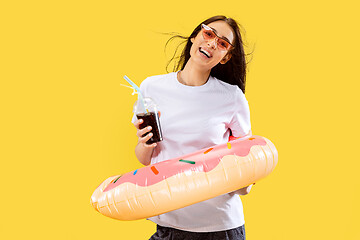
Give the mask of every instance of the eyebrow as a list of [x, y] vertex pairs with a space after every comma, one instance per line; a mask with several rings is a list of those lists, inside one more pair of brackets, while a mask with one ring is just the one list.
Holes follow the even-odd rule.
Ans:
[[[223, 36], [221, 37], [220, 38], [223, 38], [221, 39], [225, 40], [229, 43], [230, 43], [231, 46], [233, 44], [229, 41], [230, 40]], [[216, 34], [218, 37], [219, 37], [218, 34], [217, 30], [209, 26]]]

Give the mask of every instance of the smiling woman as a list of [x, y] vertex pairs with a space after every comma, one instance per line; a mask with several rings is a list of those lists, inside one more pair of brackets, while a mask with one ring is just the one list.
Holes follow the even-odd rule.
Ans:
[[[181, 35], [176, 35], [170, 38], [166, 44], [177, 38], [184, 39], [186, 44], [178, 60], [175, 64], [173, 71], [183, 70], [190, 57], [190, 50], [192, 46], [192, 41], [198, 34], [201, 30], [204, 39], [210, 41], [215, 38], [214, 36], [206, 38], [209, 33], [203, 30], [209, 30], [209, 26], [217, 25], [225, 22], [231, 29], [233, 38], [231, 39], [226, 38], [226, 35], [221, 35], [216, 28], [210, 28], [218, 39], [224, 39], [226, 42], [231, 43], [231, 46], [226, 48], [228, 53], [225, 59], [227, 64], [219, 64], [212, 68], [210, 75], [230, 84], [239, 86], [240, 89], [245, 93], [246, 74], [247, 64], [247, 58], [252, 53], [246, 54], [244, 50], [245, 43], [241, 34], [243, 27], [233, 19], [222, 15], [212, 17], [204, 21], [195, 28], [188, 38]], [[173, 58], [169, 62], [167, 66], [169, 66], [171, 62], [175, 60], [176, 51]], [[217, 46], [222, 50], [217, 41]], [[231, 56], [228, 60], [227, 58]]]
[[[144, 165], [154, 164], [219, 144], [225, 144], [231, 135], [235, 137], [247, 137], [251, 135], [250, 113], [248, 103], [245, 97], [246, 62], [243, 44], [238, 23], [234, 19], [223, 16], [214, 16], [204, 21], [197, 26], [189, 37], [180, 37], [186, 40], [186, 45], [172, 73], [148, 77], [140, 84], [140, 89], [144, 97], [150, 97], [157, 103], [161, 112], [160, 122], [163, 135], [163, 141], [150, 144], [145, 143], [151, 138], [151, 130], [146, 127], [140, 129], [141, 122], [134, 114], [133, 119], [134, 125], [137, 129], [138, 142], [135, 148], [135, 152], [138, 159]], [[157, 232], [149, 239], [245, 239], [243, 210], [241, 200], [235, 193], [242, 195], [249, 193], [252, 185], [233, 192], [224, 194], [205, 201], [149, 218], [153, 222], [157, 224]], [[173, 36], [170, 40], [178, 36]]]

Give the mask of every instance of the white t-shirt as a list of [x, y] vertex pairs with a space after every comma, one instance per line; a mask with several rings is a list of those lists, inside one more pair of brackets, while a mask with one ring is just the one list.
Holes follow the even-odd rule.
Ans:
[[[247, 100], [238, 86], [230, 85], [211, 76], [205, 84], [200, 86], [189, 86], [181, 84], [177, 79], [177, 71], [167, 74], [148, 77], [141, 83], [140, 88], [143, 95], [153, 99], [161, 112], [160, 121], [163, 137], [163, 141], [159, 142], [154, 150], [151, 161], [152, 164], [194, 152], [198, 150], [227, 142], [229, 137], [230, 129], [235, 137], [243, 136], [249, 133], [251, 129], [249, 108]], [[180, 209], [156, 216], [149, 219], [159, 225], [194, 232], [205, 232], [220, 231], [235, 228], [244, 224], [244, 220], [242, 204], [239, 196], [235, 194], [226, 194]], [[132, 122], [136, 120], [135, 114]]]

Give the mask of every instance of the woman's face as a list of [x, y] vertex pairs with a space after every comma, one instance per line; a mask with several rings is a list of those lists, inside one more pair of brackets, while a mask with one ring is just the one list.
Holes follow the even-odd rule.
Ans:
[[[202, 32], [204, 30], [201, 30], [196, 37], [191, 39], [192, 45], [190, 52], [191, 59], [200, 65], [206, 68], [211, 69], [219, 63], [223, 64], [227, 62], [230, 58], [232, 54], [228, 54], [229, 50], [223, 50], [218, 47], [217, 39], [213, 39], [208, 41], [204, 39]], [[222, 38], [229, 40], [230, 43], [233, 43], [234, 38], [234, 34], [232, 28], [225, 22], [220, 20], [207, 24], [207, 26], [212, 28], [217, 35]]]

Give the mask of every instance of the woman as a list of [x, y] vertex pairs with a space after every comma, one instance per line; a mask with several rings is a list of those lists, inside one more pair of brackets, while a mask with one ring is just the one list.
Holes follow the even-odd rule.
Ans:
[[[251, 135], [250, 119], [248, 103], [244, 95], [245, 89], [246, 63], [242, 40], [238, 25], [233, 19], [222, 16], [216, 16], [206, 20], [199, 25], [187, 39], [187, 43], [177, 66], [179, 71], [167, 74], [149, 77], [142, 82], [140, 88], [144, 96], [152, 98], [157, 104], [162, 113], [160, 119], [163, 136], [163, 141], [149, 145], [145, 143], [152, 137], [151, 128], [138, 129], [143, 120], [132, 119], [137, 130], [138, 143], [135, 149], [136, 156], [142, 164], [147, 165], [173, 158], [228, 141], [230, 134], [236, 137]], [[153, 217], [148, 218], [157, 224], [157, 232], [149, 239], [245, 239], [244, 218], [241, 200], [235, 193], [242, 195], [248, 194], [251, 189], [251, 185], [234, 192], [220, 196], [190, 206]]]

